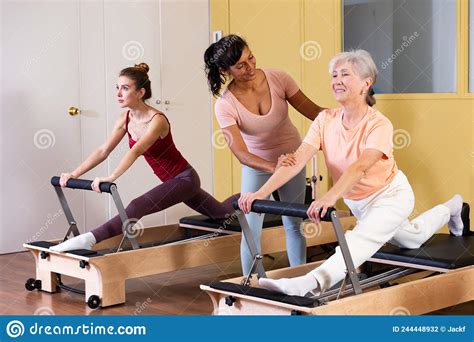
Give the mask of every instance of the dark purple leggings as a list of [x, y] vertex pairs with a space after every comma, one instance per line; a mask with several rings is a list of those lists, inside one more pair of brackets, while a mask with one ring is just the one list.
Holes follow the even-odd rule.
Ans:
[[[229, 215], [234, 211], [231, 204], [233, 199], [240, 195], [234, 195], [222, 202], [217, 201], [212, 195], [200, 188], [200, 180], [198, 175], [192, 167], [190, 167], [172, 179], [166, 181], [140, 196], [131, 201], [125, 210], [130, 221], [136, 222], [144, 216], [161, 211], [174, 205], [182, 202], [191, 208], [202, 214], [214, 219], [222, 219]], [[104, 240], [117, 235], [122, 234], [122, 221], [118, 215], [93, 231], [92, 232], [97, 242]]]

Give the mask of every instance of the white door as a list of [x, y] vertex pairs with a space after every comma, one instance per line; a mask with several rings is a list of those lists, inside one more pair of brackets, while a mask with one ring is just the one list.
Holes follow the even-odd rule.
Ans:
[[[80, 1], [80, 16], [81, 20], [80, 35], [81, 46], [80, 51], [80, 85], [81, 133], [82, 153], [83, 159], [102, 144], [107, 138], [109, 126], [107, 112], [107, 94], [112, 93], [107, 90], [106, 66], [104, 58], [105, 45], [104, 28], [104, 5], [102, 1]], [[90, 191], [84, 191], [85, 230], [90, 231], [105, 222], [109, 217], [109, 194], [100, 194]], [[80, 177], [84, 179], [92, 179], [97, 176], [103, 176], [108, 174], [107, 162], [105, 162]]]
[[[79, 106], [79, 4], [74, 2], [34, 2], [2, 1], [2, 17], [1, 72], [2, 76], [0, 137], [1, 141], [0, 178], [1, 183], [0, 253], [7, 253], [22, 250], [22, 242], [44, 240], [65, 236], [67, 223], [50, 182], [51, 177], [76, 166], [81, 158], [80, 116], [72, 117], [66, 112], [70, 105]], [[82, 192], [69, 190], [66, 194], [80, 229], [84, 229], [84, 216]]]
[[[212, 129], [211, 99], [204, 72], [203, 54], [209, 43], [209, 0], [193, 0], [181, 1], [163, 0], [161, 8], [161, 42], [162, 109], [171, 122], [175, 144], [191, 165], [195, 168], [201, 179], [201, 187], [212, 194], [213, 190], [212, 163], [212, 147], [211, 143]], [[178, 222], [181, 217], [194, 212], [182, 203], [166, 211], [166, 219], [168, 223]]]
[[[149, 75], [152, 83], [153, 98], [149, 100], [150, 105], [163, 111], [171, 122], [173, 138], [178, 148], [189, 162], [195, 167], [201, 178], [202, 187], [212, 192], [211, 102], [203, 70], [203, 54], [209, 43], [209, 5], [207, 0], [189, 0], [185, 1], [157, 0], [156, 1], [135, 3], [125, 2], [105, 2], [105, 54], [107, 82], [107, 119], [109, 132], [120, 110], [116, 102], [114, 88], [118, 72], [123, 68], [141, 62], [146, 62], [150, 67]], [[129, 171], [116, 181], [125, 206], [134, 198], [141, 195], [160, 183], [144, 159], [140, 158]], [[195, 213], [183, 204], [179, 204], [162, 212], [144, 217], [140, 224], [145, 227], [175, 223], [182, 217]], [[128, 149], [125, 139], [120, 146], [111, 156], [109, 162], [109, 171], [113, 170]], [[117, 213], [111, 201], [111, 215]]]
[[[149, 75], [151, 83], [153, 97], [147, 101], [153, 106], [161, 96], [160, 65], [161, 61], [160, 54], [160, 10], [159, 1], [132, 2], [124, 1], [106, 1], [104, 5], [105, 69], [106, 80], [105, 84], [107, 123], [107, 133], [111, 130], [118, 116], [123, 110], [117, 104], [115, 87], [120, 70], [142, 62], [147, 63], [150, 68]], [[161, 183], [143, 157], [140, 157], [129, 170], [116, 181], [117, 187], [125, 206], [133, 199]], [[108, 174], [113, 171], [128, 150], [128, 141], [126, 137], [108, 159]], [[160, 212], [143, 218], [141, 224], [146, 227], [164, 224], [164, 213]], [[116, 215], [116, 210], [112, 199], [110, 199], [110, 215]]]

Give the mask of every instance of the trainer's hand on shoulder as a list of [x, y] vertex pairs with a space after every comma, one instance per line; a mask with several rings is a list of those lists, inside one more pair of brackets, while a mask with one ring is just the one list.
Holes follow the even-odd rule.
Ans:
[[260, 200], [265, 198], [259, 194], [257, 193], [259, 192], [254, 192], [252, 193], [242, 193], [238, 201], [239, 207], [245, 214], [247, 214], [251, 211], [252, 203], [256, 200]]

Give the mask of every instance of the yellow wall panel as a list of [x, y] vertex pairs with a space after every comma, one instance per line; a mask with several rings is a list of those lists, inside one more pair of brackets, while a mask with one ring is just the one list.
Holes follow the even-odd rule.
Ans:
[[[306, 0], [304, 3], [304, 34], [300, 50], [303, 72], [302, 71], [303, 87], [308, 96], [322, 106], [331, 108], [338, 106], [332, 94], [330, 83], [331, 79], [328, 70], [328, 65], [330, 60], [337, 52], [341, 51], [341, 41], [340, 37], [341, 27], [341, 19], [340, 15], [341, 7], [339, 1], [327, 0]], [[319, 194], [326, 193], [329, 184], [328, 173], [322, 153], [318, 153], [318, 162], [319, 174], [323, 176], [323, 181], [318, 184]], [[306, 133], [311, 123], [307, 121], [302, 135]]]
[[420, 213], [427, 209], [448, 199], [455, 193], [460, 193], [467, 202], [473, 203], [473, 179], [474, 175], [473, 134], [473, 101], [469, 99], [452, 99], [386, 100], [380, 99], [377, 104], [377, 108], [391, 120], [394, 126], [394, 152], [399, 168], [404, 171], [413, 187], [416, 197], [416, 212]]
[[[213, 144], [214, 148], [213, 155], [214, 163], [213, 167], [214, 173], [214, 196], [219, 199], [223, 200], [224, 199], [233, 193], [232, 186], [232, 181], [233, 177], [232, 170], [232, 155], [230, 151], [226, 146], [218, 124], [214, 114], [213, 117]], [[211, 0], [210, 3], [211, 9], [210, 13], [211, 23], [211, 32], [221, 30], [224, 35], [228, 34], [229, 18], [229, 0]], [[212, 42], [212, 37], [210, 37], [210, 41]]]
[[[282, 0], [278, 1], [266, 0], [257, 1], [251, 0], [230, 0], [230, 26], [230, 32], [237, 34], [246, 39], [257, 60], [257, 67], [283, 69], [293, 76], [297, 83], [301, 86], [301, 74], [299, 50], [299, 46], [302, 34], [301, 29], [301, 1]], [[234, 156], [233, 161], [233, 188], [234, 192], [240, 191], [240, 184], [241, 164]], [[290, 118], [300, 132], [304, 130], [304, 118], [290, 109]]]

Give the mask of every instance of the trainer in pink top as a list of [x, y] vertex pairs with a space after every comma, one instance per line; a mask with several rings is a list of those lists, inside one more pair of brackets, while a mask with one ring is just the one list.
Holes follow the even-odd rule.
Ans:
[[[241, 192], [256, 191], [281, 165], [285, 154], [294, 152], [301, 143], [301, 138], [296, 128], [292, 123], [288, 115], [289, 104], [304, 116], [312, 121], [322, 109], [303, 93], [288, 73], [277, 70], [256, 68], [256, 58], [245, 41], [241, 37], [231, 34], [212, 44], [206, 51], [204, 57], [209, 87], [216, 98], [215, 113], [231, 151], [242, 164]], [[295, 266], [306, 262], [306, 241], [300, 230], [301, 218], [283, 217], [288, 255], [290, 265]], [[298, 174], [294, 175], [290, 181], [278, 189], [279, 200], [303, 204], [305, 195], [305, 170], [301, 170]], [[254, 239], [259, 249], [263, 217], [256, 214], [248, 214], [247, 218]], [[241, 247], [242, 270], [245, 275], [250, 271], [253, 259], [243, 236]], [[231, 79], [221, 96], [221, 89], [228, 78]]]
[[354, 128], [346, 129], [342, 123], [342, 116], [343, 112], [342, 108], [325, 110], [315, 119], [303, 141], [319, 150], [323, 151], [327, 167], [334, 182], [337, 182], [346, 169], [359, 159], [363, 151], [367, 149], [375, 149], [383, 152], [383, 157], [377, 160], [374, 165], [367, 170], [363, 176], [344, 197], [353, 200], [367, 197], [388, 185], [396, 175], [398, 170], [393, 154], [393, 144], [392, 139], [393, 127], [390, 121], [381, 113], [373, 107], [369, 107], [366, 115]]
[[301, 143], [301, 139], [298, 131], [291, 121], [288, 114], [288, 104], [286, 99], [291, 97], [299, 91], [299, 87], [290, 75], [283, 71], [272, 69], [261, 69], [264, 73], [267, 81], [271, 97], [271, 103], [270, 110], [264, 115], [259, 115], [251, 112], [241, 104], [237, 98], [227, 88], [217, 100], [215, 106], [215, 112], [217, 120], [222, 128], [234, 125], [238, 125], [245, 143], [249, 151], [263, 159], [276, 162], [280, 155], [295, 151]]

